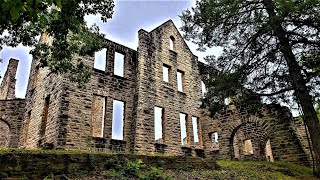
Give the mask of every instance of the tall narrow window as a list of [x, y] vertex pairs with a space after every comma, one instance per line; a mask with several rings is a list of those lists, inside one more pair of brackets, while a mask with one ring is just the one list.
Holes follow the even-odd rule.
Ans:
[[112, 139], [121, 140], [123, 140], [123, 136], [124, 116], [124, 102], [116, 100], [114, 100], [113, 103], [113, 113], [112, 130]]
[[202, 93], [202, 97], [205, 97], [206, 93], [206, 87], [203, 81], [201, 81], [201, 87]]
[[169, 82], [170, 67], [166, 65], [163, 65], [163, 81], [165, 82]]
[[29, 125], [30, 123], [31, 115], [31, 111], [29, 111], [26, 117], [25, 123], [24, 127], [25, 126], [24, 130], [25, 128], [23, 140], [23, 145], [26, 145], [27, 140], [28, 136]]
[[105, 118], [105, 106], [106, 98], [102, 96], [95, 95], [93, 96], [92, 107], [92, 115], [91, 128], [91, 132], [92, 136], [97, 137], [103, 137], [104, 126]]
[[183, 92], [183, 77], [184, 73], [183, 72], [178, 70], [177, 73], [177, 81], [178, 91]]
[[156, 143], [164, 143], [163, 125], [164, 123], [164, 109], [159, 107], [154, 107], [154, 112], [155, 128], [155, 139]]
[[169, 49], [173, 51], [174, 49], [174, 37], [172, 36], [170, 36], [169, 45]]
[[273, 153], [272, 155], [272, 150], [270, 140], [269, 138], [268, 140], [265, 147], [265, 153], [267, 161], [274, 162]]
[[43, 137], [45, 134], [47, 122], [48, 116], [49, 104], [50, 100], [50, 96], [49, 96], [45, 98], [45, 102], [43, 112], [43, 116], [41, 124], [40, 132], [40, 136]]
[[115, 75], [123, 77], [124, 75], [124, 55], [117, 52], [115, 53], [114, 66], [114, 73]]
[[214, 132], [213, 135], [213, 141], [216, 143], [218, 143], [218, 132]]
[[94, 68], [97, 69], [105, 71], [106, 65], [106, 48], [103, 48], [102, 50], [95, 52], [95, 55]]
[[38, 64], [35, 68], [35, 72], [34, 72], [32, 84], [32, 88], [35, 88], [36, 86], [37, 80], [38, 82], [39, 70], [40, 68]]
[[198, 119], [196, 117], [192, 117], [193, 132], [194, 136], [194, 144], [197, 145], [199, 144], [198, 128]]
[[188, 140], [187, 139], [187, 131], [186, 127], [187, 129], [186, 122], [186, 116], [187, 118], [186, 114], [182, 113], [180, 113], [180, 119], [181, 135], [181, 141], [182, 145], [186, 145]]

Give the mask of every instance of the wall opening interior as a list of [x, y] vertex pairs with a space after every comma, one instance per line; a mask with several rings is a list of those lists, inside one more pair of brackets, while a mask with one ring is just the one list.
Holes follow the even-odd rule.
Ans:
[[113, 113], [112, 130], [112, 139], [119, 140], [123, 140], [123, 136], [124, 116], [124, 103], [123, 101], [115, 100], [113, 102]]
[[248, 140], [244, 140], [243, 143], [243, 151], [244, 155], [253, 155], [253, 148], [251, 139], [246, 139]]
[[265, 131], [263, 127], [259, 126], [252, 122], [248, 122], [250, 123], [245, 123], [240, 125], [233, 130], [230, 140], [230, 147], [232, 147], [230, 150], [231, 154], [231, 158], [240, 159], [251, 160], [253, 159], [266, 160], [267, 156], [266, 155], [266, 145], [269, 138], [268, 134]]
[[125, 56], [123, 54], [116, 52], [115, 51], [114, 66], [114, 73], [115, 75], [123, 77], [124, 75], [124, 60]]
[[207, 92], [206, 87], [203, 81], [201, 81], [201, 87], [202, 93], [202, 97], [205, 97], [206, 93]]
[[164, 112], [163, 108], [159, 107], [154, 107], [154, 112], [155, 128], [154, 126], [155, 134], [155, 142], [158, 143], [163, 144], [164, 142], [164, 134], [163, 130], [164, 118]]
[[94, 137], [104, 137], [104, 128], [106, 109], [106, 98], [102, 96], [97, 95], [93, 95], [92, 107], [92, 111], [91, 128], [91, 135]]
[[175, 40], [173, 36], [170, 36], [169, 43], [169, 50], [170, 50], [174, 51], [174, 42]]
[[213, 141], [214, 143], [218, 143], [218, 132], [214, 132], [213, 135]]
[[269, 138], [266, 144], [265, 149], [266, 160], [270, 162], [274, 162], [274, 160], [271, 147], [270, 139]]
[[240, 147], [241, 143], [240, 144], [237, 136], [234, 136], [233, 141], [233, 147], [234, 155], [234, 159], [239, 160], [240, 158], [240, 150], [239, 145]]
[[9, 147], [10, 137], [10, 129], [9, 125], [5, 122], [1, 120], [0, 121], [0, 148], [7, 148]]
[[163, 64], [163, 81], [165, 82], [169, 82], [170, 78], [170, 66]]
[[180, 121], [181, 137], [181, 143], [182, 145], [186, 145], [188, 144], [187, 133], [187, 120], [186, 122], [187, 115], [183, 113], [180, 113]]
[[231, 99], [229, 97], [224, 99], [224, 104], [226, 105], [230, 105]]
[[183, 83], [184, 79], [183, 80], [184, 76], [184, 72], [183, 72], [179, 70], [177, 72], [177, 81], [178, 91], [183, 92], [184, 91], [183, 87]]
[[24, 134], [23, 141], [23, 145], [26, 145], [27, 141], [28, 135], [29, 126], [31, 117], [31, 112], [30, 110], [27, 114], [24, 126]]
[[46, 130], [47, 121], [48, 117], [49, 108], [50, 96], [47, 96], [45, 99], [45, 101], [43, 110], [43, 114], [40, 130], [40, 137], [43, 138], [45, 134]]
[[196, 117], [192, 117], [193, 134], [194, 138], [194, 144], [195, 146], [199, 145], [199, 136], [198, 131], [199, 133], [198, 128], [198, 118]]
[[105, 71], [106, 67], [106, 54], [107, 50], [108, 49], [104, 48], [99, 51], [95, 52], [94, 68], [97, 69], [104, 71]]
[[35, 88], [38, 80], [40, 66], [38, 64], [35, 68], [35, 70], [32, 83], [32, 89]]

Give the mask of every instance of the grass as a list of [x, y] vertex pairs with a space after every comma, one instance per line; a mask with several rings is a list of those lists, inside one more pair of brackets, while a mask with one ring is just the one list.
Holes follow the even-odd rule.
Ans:
[[300, 179], [311, 180], [315, 180], [318, 178], [313, 177], [313, 173], [311, 167], [302, 166], [290, 163], [282, 162], [278, 162], [270, 163], [272, 162], [250, 161], [237, 161], [221, 160], [216, 163], [221, 167], [216, 170], [192, 170], [189, 172], [173, 172], [174, 176], [174, 179], [207, 179], [219, 179], [223, 180], [227, 179], [242, 180], [248, 179], [249, 180], [271, 180], [276, 179], [289, 180]]
[[[227, 179], [242, 180], [248, 179], [250, 180], [279, 179], [288, 180], [295, 179], [316, 180], [317, 178], [313, 177], [312, 168], [285, 162], [274, 162], [248, 161], [238, 161], [222, 160], [216, 161], [217, 166], [213, 169], [201, 167], [189, 167], [177, 164], [177, 166], [182, 168], [170, 169], [166, 169], [166, 164], [163, 168], [154, 166], [154, 164], [150, 164], [150, 162], [136, 163], [135, 158], [140, 158], [139, 153], [134, 155], [130, 154], [127, 157], [124, 153], [125, 158], [130, 156], [131, 161], [123, 162], [121, 166], [116, 168], [101, 170], [101, 174], [93, 178], [96, 179], [126, 179], [126, 173], [134, 169], [135, 174], [139, 174], [147, 179], [146, 177], [158, 177], [156, 176], [167, 177], [162, 179], [176, 179], [186, 180], [199, 179], [219, 179], [223, 180]], [[118, 153], [102, 152], [97, 152], [73, 150], [34, 150], [12, 149], [0, 150], [0, 156], [9, 153], [10, 154], [73, 154], [77, 155], [86, 154], [105, 154], [112, 157]], [[74, 177], [71, 179], [87, 179], [84, 177], [93, 177], [87, 173], [81, 175], [81, 177]], [[159, 154], [149, 154], [149, 158], [156, 156], [165, 158], [166, 156]], [[0, 177], [7, 177], [7, 175], [0, 173]], [[68, 174], [65, 176], [72, 176], [74, 175]], [[160, 178], [148, 178], [151, 179], [161, 179]], [[141, 178], [133, 178], [136, 179], [143, 179]]]

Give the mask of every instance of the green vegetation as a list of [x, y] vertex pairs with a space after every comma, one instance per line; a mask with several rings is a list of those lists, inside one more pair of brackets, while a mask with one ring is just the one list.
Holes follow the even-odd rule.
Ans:
[[0, 170], [0, 179], [8, 177], [27, 179], [116, 179], [163, 180], [179, 179], [183, 180], [190, 179], [251, 179], [317, 179], [312, 176], [312, 168], [291, 163], [279, 162], [272, 163], [270, 162], [248, 161], [232, 161], [226, 160], [214, 162], [210, 159], [205, 159], [193, 157], [142, 155], [111, 153], [94, 153], [86, 151], [46, 150], [29, 150], [11, 149], [9, 150], [0, 150], [0, 159], [1, 163]]
[[[100, 34], [97, 26], [87, 27], [84, 18], [87, 15], [93, 15], [100, 14], [103, 22], [112, 17], [114, 5], [113, 0], [70, 0], [66, 1], [58, 0], [5, 0], [0, 2], [0, 52], [4, 46], [15, 47], [21, 44], [25, 46], [36, 47], [31, 53], [35, 59], [40, 60], [41, 67], [49, 67], [53, 73], [62, 73], [68, 75], [71, 81], [82, 83], [87, 82], [91, 74], [89, 70], [80, 58], [75, 57], [80, 56], [91, 55], [96, 51], [102, 48], [104, 35]], [[41, 35], [47, 35], [53, 39], [49, 42], [38, 44], [38, 37]]]

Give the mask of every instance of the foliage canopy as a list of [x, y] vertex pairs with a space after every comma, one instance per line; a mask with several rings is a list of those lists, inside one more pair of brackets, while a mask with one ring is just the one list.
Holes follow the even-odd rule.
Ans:
[[[0, 50], [5, 46], [15, 47], [20, 44], [27, 46], [37, 46], [32, 52], [35, 58], [39, 59], [42, 66], [48, 66], [55, 73], [67, 73], [72, 80], [78, 82], [87, 82], [90, 72], [78, 57], [77, 63], [72, 58], [77, 55], [88, 55], [101, 48], [103, 41], [103, 35], [99, 33], [99, 29], [95, 26], [91, 28], [87, 28], [84, 18], [86, 15], [95, 14], [100, 14], [103, 22], [112, 17], [114, 5], [113, 0], [70, 0], [66, 1], [56, 0], [28, 0], [24, 1], [16, 0], [5, 0], [0, 3], [0, 35]], [[52, 42], [38, 43], [38, 36], [45, 34], [52, 38]]]

